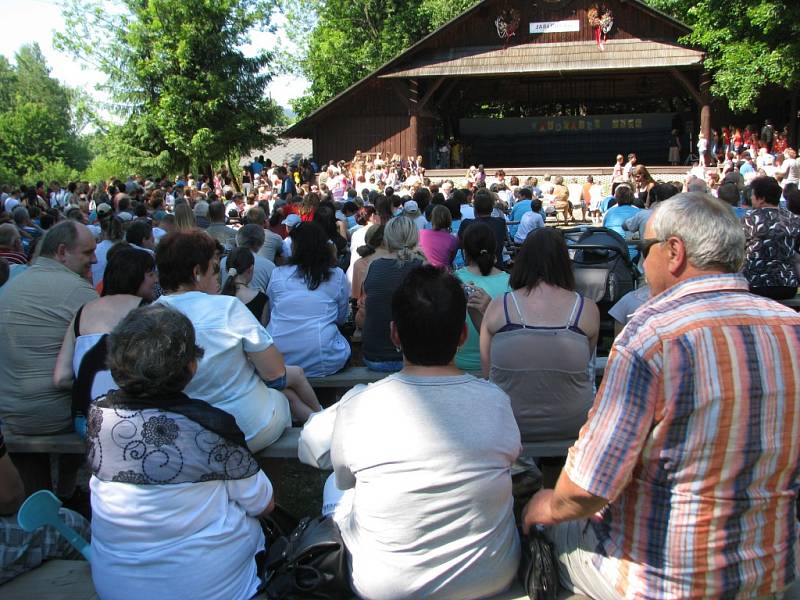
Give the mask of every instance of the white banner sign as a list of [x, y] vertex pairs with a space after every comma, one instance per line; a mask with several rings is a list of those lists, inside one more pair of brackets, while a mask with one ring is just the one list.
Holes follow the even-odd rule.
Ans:
[[530, 33], [533, 34], [552, 33], [559, 32], [578, 32], [580, 29], [580, 24], [579, 20], [564, 20], [566, 21], [548, 22], [544, 22], [530, 23]]

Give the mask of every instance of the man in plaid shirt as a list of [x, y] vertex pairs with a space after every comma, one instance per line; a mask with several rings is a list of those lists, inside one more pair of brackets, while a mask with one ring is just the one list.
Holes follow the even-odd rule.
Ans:
[[[25, 492], [21, 478], [7, 452], [2, 433], [0, 428], [0, 585], [27, 571], [32, 569], [49, 559], [82, 559], [82, 555], [76, 550], [53, 528], [48, 526], [31, 533], [25, 532], [19, 525], [15, 514], [25, 498]], [[76, 512], [61, 508], [60, 513], [61, 518], [88, 541], [90, 534], [90, 523]]]
[[563, 585], [594, 598], [775, 598], [795, 580], [798, 568], [796, 502], [798, 484], [800, 417], [800, 315], [778, 303], [749, 293], [747, 282], [739, 272], [744, 256], [744, 233], [729, 207], [709, 196], [688, 192], [661, 203], [650, 218], [641, 245], [652, 298], [638, 309], [615, 341], [599, 393], [555, 489], [539, 491], [528, 504], [524, 516], [525, 526], [544, 524], [558, 554]]

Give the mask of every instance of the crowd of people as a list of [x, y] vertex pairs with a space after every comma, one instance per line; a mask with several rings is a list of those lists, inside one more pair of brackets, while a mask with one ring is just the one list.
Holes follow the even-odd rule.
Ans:
[[[77, 432], [87, 443], [87, 458], [60, 455], [52, 470], [65, 519], [92, 542], [94, 586], [102, 598], [135, 598], [158, 589], [164, 597], [250, 598], [263, 588], [265, 539], [259, 520], [273, 510], [276, 492], [255, 457], [293, 425], [303, 427], [298, 451], [303, 462], [334, 471], [325, 487], [324, 510], [337, 524], [349, 554], [348, 571], [354, 594], [366, 598], [485, 598], [510, 587], [521, 554], [513, 507], [511, 474], [537, 467], [520, 455], [522, 443], [576, 438], [556, 485], [533, 494], [519, 517], [524, 531], [543, 526], [557, 553], [562, 585], [594, 598], [776, 597], [796, 579], [799, 409], [795, 357], [800, 349], [800, 315], [778, 302], [797, 294], [800, 194], [792, 178], [762, 169], [751, 176], [746, 155], [710, 172], [701, 166], [677, 182], [657, 182], [633, 155], [618, 157], [609, 193], [591, 178], [579, 185], [560, 176], [520, 179], [477, 169], [461, 185], [427, 179], [420, 159], [357, 154], [351, 162], [318, 169], [309, 159], [293, 169], [256, 159], [245, 171], [241, 192], [227, 172], [168, 180], [147, 178], [3, 189], [0, 204], [0, 413], [3, 430], [19, 436]], [[556, 225], [577, 220], [576, 209], [587, 227], [600, 225], [619, 236], [649, 286], [634, 290], [609, 312], [619, 324], [600, 389], [595, 389], [594, 366], [604, 311], [575, 282], [567, 236]], [[0, 517], [0, 583], [54, 556], [75, 557], [53, 534], [23, 539], [13, 516]], [[324, 410], [307, 378], [331, 376], [356, 361], [387, 376], [372, 385], [355, 387]], [[12, 516], [26, 493], [0, 439], [0, 510]], [[79, 469], [88, 462], [90, 499], [77, 483]], [[795, 159], [785, 148], [783, 166]]]

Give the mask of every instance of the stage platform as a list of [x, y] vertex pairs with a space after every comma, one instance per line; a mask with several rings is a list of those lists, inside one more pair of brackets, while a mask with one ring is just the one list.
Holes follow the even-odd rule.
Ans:
[[[502, 169], [506, 175], [506, 183], [513, 176], [517, 176], [522, 184], [526, 178], [533, 176], [542, 181], [545, 175], [553, 177], [560, 175], [564, 178], [565, 185], [576, 184], [583, 184], [586, 180], [587, 176], [592, 175], [595, 183], [602, 186], [604, 194], [610, 194], [613, 166], [604, 166], [577, 166], [543, 167], [538, 166], [524, 167], [492, 167], [484, 169], [489, 183], [494, 182], [494, 173]], [[678, 182], [682, 183], [691, 168], [690, 166], [646, 165], [649, 172], [657, 182]], [[452, 180], [456, 187], [465, 187], [467, 169], [428, 169], [425, 174], [434, 183], [439, 183], [444, 180]]]
[[[584, 178], [589, 175], [596, 177], [608, 177], [612, 176], [614, 165], [606, 166], [554, 166], [506, 167], [501, 166], [484, 168], [487, 178], [492, 178], [495, 172], [503, 169], [507, 179], [514, 175], [520, 178], [534, 176], [541, 178], [546, 174], [553, 176], [560, 175], [566, 178], [571, 177]], [[691, 168], [690, 166], [646, 165], [649, 172], [654, 176], [658, 174], [664, 177], [672, 176], [673, 177], [685, 175]], [[469, 167], [455, 169], [426, 169], [426, 175], [432, 179], [464, 179]]]

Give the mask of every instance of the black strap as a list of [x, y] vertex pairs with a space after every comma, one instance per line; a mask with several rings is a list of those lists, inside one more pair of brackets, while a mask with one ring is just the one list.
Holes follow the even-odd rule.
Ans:
[[107, 359], [108, 349], [107, 342], [108, 334], [104, 334], [97, 342], [82, 358], [72, 389], [72, 417], [80, 415], [85, 416], [88, 412], [88, 407], [92, 400], [91, 391], [97, 373], [107, 369]]
[[76, 339], [80, 336], [79, 329], [80, 331], [80, 325], [79, 327], [82, 311], [85, 305], [79, 308], [75, 315], [73, 322], [73, 327], [74, 335]]

